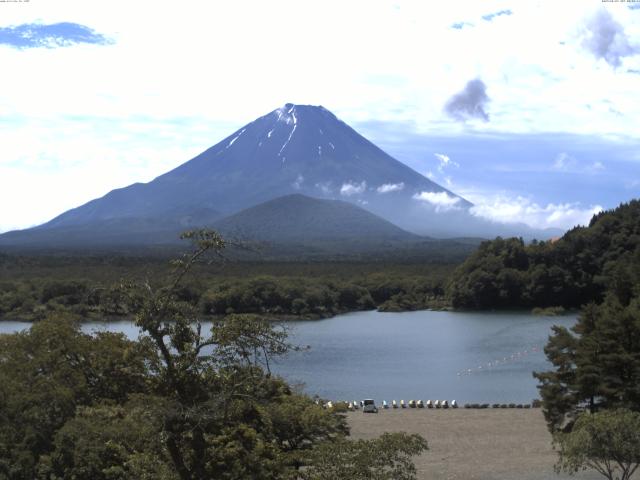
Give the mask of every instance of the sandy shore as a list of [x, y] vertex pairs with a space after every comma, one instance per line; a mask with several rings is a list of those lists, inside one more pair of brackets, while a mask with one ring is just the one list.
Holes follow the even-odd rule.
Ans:
[[596, 472], [585, 472], [574, 476], [558, 475], [552, 470], [558, 456], [551, 447], [551, 437], [547, 430], [541, 409], [491, 409], [481, 410], [459, 409], [438, 410], [434, 409], [399, 409], [395, 410], [381, 410], [379, 414], [364, 414], [360, 411], [349, 412], [347, 416], [353, 438], [372, 438], [385, 432], [402, 431], [422, 434], [428, 441], [430, 450], [416, 459], [419, 479], [454, 480], [540, 480], [566, 479], [593, 480], [601, 478]]

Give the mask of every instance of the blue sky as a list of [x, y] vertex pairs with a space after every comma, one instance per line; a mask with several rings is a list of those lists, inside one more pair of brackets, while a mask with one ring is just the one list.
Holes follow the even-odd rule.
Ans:
[[337, 2], [260, 1], [216, 2], [189, 0], [180, 3], [138, 2], [89, 2], [60, 0], [55, 2], [0, 3], [0, 60], [4, 72], [0, 94], [0, 203], [0, 231], [32, 226], [116, 188], [138, 181], [147, 181], [189, 159], [251, 120], [288, 102], [323, 105], [401, 161], [475, 203], [475, 214], [495, 219], [524, 221], [534, 226], [567, 228], [587, 221], [593, 212], [640, 196], [640, 95], [640, 11], [635, 4], [592, 1], [460, 1], [435, 5], [424, 1]]

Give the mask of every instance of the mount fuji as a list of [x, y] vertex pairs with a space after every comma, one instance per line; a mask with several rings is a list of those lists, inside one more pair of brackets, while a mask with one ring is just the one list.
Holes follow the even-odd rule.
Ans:
[[[44, 224], [34, 228], [0, 235], [0, 245], [45, 245], [49, 247], [79, 245], [139, 245], [172, 243], [179, 231], [200, 226], [225, 225], [222, 219], [233, 215], [238, 229], [237, 219], [255, 217], [238, 215], [243, 210], [278, 198], [295, 194], [311, 197], [320, 201], [341, 200], [366, 210], [383, 223], [390, 222], [406, 231], [407, 238], [422, 235], [434, 237], [489, 236], [512, 233], [523, 234], [524, 226], [506, 226], [480, 220], [469, 213], [470, 202], [432, 181], [393, 158], [321, 106], [287, 104], [248, 124], [191, 160], [147, 183], [137, 183], [110, 192], [106, 195], [64, 213]], [[316, 218], [320, 224], [335, 225], [320, 218]], [[376, 230], [369, 228], [363, 235], [369, 236]], [[284, 228], [281, 234], [284, 238], [290, 233]], [[351, 237], [359, 234], [355, 225]], [[323, 211], [337, 212], [335, 207]]]

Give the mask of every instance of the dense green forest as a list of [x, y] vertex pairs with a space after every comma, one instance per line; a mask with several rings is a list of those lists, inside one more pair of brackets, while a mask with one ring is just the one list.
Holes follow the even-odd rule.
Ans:
[[[445, 290], [448, 277], [456, 265], [425, 262], [405, 263], [367, 262], [257, 262], [219, 260], [213, 263], [194, 267], [195, 276], [181, 287], [181, 298], [197, 308], [202, 315], [223, 315], [227, 313], [251, 313], [308, 318], [321, 318], [344, 312], [377, 308], [392, 311], [446, 307]], [[81, 256], [33, 256], [5, 255], [0, 257], [0, 318], [34, 320], [43, 319], [49, 312], [69, 312], [85, 317], [130, 316], [131, 312], [121, 293], [120, 284], [132, 281], [147, 281], [152, 285], [169, 272], [168, 261], [163, 257]]]
[[634, 200], [613, 210], [600, 213], [593, 217], [588, 227], [576, 227], [556, 241], [536, 242], [527, 245], [520, 239], [497, 239], [483, 243], [453, 274], [447, 291], [452, 307], [474, 309], [552, 307], [577, 308], [590, 302], [601, 303], [607, 290], [616, 289], [622, 295], [629, 295], [629, 270], [640, 263], [640, 201]]

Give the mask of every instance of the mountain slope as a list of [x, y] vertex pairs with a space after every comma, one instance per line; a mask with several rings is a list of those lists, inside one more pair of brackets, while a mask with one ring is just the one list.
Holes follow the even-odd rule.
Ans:
[[86, 222], [79, 222], [69, 225], [44, 225], [27, 230], [8, 232], [0, 236], [0, 246], [71, 248], [85, 247], [92, 248], [164, 245], [178, 242], [180, 233], [186, 230], [210, 225], [221, 217], [220, 213], [210, 209], [202, 209], [189, 212], [169, 211], [164, 215], [159, 214], [155, 216], [131, 216], [94, 219]]
[[384, 242], [414, 242], [424, 240], [423, 238], [405, 231], [365, 210], [352, 204], [337, 200], [325, 200], [315, 199], [299, 194], [294, 194], [274, 199], [242, 211], [214, 223], [213, 227], [224, 234], [246, 240], [266, 241], [284, 244], [288, 243], [309, 244], [324, 242], [357, 242], [363, 245]]

